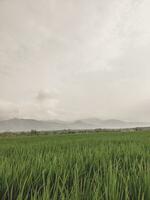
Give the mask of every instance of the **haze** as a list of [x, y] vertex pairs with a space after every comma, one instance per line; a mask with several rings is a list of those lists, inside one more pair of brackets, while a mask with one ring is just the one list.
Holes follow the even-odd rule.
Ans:
[[137, 121], [150, 121], [150, 32], [149, 20], [150, 18], [150, 0], [41, 0], [0, 0], [0, 120], [12, 118], [28, 118], [46, 120], [54, 119], [69, 120], [94, 117], [104, 119], [113, 118], [122, 120]]

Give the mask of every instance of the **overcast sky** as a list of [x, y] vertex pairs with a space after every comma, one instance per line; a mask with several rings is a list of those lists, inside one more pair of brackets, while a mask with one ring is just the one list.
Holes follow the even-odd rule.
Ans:
[[0, 120], [17, 117], [18, 118], [51, 119], [72, 120], [80, 118], [95, 117], [106, 119], [112, 118], [133, 121], [150, 121], [150, 0], [0, 0]]

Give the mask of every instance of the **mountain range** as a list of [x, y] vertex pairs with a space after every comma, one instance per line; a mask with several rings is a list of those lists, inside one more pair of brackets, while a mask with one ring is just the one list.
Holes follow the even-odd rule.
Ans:
[[26, 131], [34, 130], [41, 131], [50, 131], [57, 130], [74, 129], [72, 130], [81, 129], [96, 129], [101, 128], [108, 129], [127, 128], [143, 127], [147, 127], [150, 126], [150, 123], [138, 122], [129, 122], [113, 119], [103, 120], [95, 118], [91, 118], [83, 119], [72, 121], [67, 121], [55, 120], [45, 121], [29, 119], [19, 119], [16, 118], [12, 119], [0, 121], [0, 132], [4, 132], [9, 131], [13, 132]]

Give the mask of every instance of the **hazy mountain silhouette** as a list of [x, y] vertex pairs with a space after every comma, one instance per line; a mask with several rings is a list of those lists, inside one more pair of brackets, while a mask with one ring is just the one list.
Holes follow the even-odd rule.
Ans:
[[150, 126], [150, 123], [138, 122], [127, 122], [119, 120], [113, 119], [103, 120], [95, 118], [90, 118], [73, 121], [69, 122], [63, 121], [58, 120], [44, 121], [29, 119], [18, 119], [14, 118], [16, 119], [12, 119], [0, 121], [0, 132], [9, 131], [15, 132], [16, 131], [29, 131], [33, 129], [37, 130], [38, 131], [43, 130], [47, 131], [50, 130], [54, 130], [73, 129], [87, 129], [106, 128], [110, 129], [117, 128], [128, 128], [139, 127]]

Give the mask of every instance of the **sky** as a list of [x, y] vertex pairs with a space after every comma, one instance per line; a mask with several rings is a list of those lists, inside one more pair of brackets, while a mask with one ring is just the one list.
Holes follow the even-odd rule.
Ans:
[[15, 118], [29, 118], [41, 120], [52, 120], [56, 119], [65, 120], [73, 120], [83, 118], [117, 119], [131, 121], [145, 121], [150, 122], [150, 28], [149, 24], [150, 16], [150, 0], [41, 0], [0, 0], [0, 120]]

